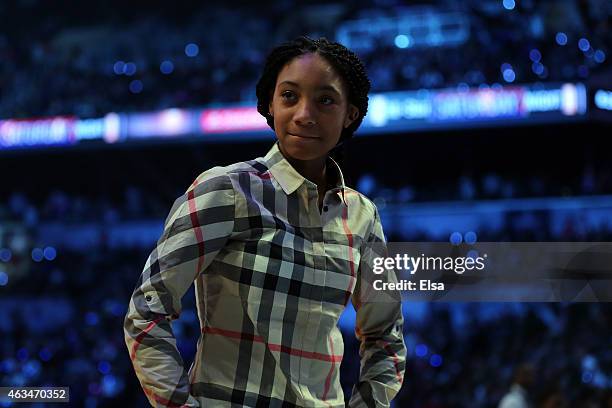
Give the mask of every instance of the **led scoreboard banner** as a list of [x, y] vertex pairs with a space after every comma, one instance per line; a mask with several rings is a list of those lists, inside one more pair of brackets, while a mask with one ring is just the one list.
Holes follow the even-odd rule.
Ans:
[[[371, 94], [368, 113], [356, 136], [387, 133], [465, 127], [507, 125], [526, 123], [555, 123], [571, 120], [585, 120], [589, 118], [587, 111], [593, 110], [590, 101], [594, 99], [598, 109], [610, 110], [612, 97], [610, 90], [598, 88], [587, 91], [587, 87], [581, 83], [500, 86], [496, 84], [491, 86], [483, 85], [477, 88], [461, 87], [449, 89], [402, 91]], [[257, 111], [255, 105], [236, 105], [198, 109], [183, 109], [175, 108], [143, 113], [108, 113], [103, 118], [83, 119], [72, 116], [67, 116], [33, 119], [14, 119], [0, 120], [0, 150], [89, 144], [93, 141], [110, 144], [150, 139], [177, 140], [184, 138], [206, 141], [229, 141], [272, 138], [272, 133], [265, 120]]]

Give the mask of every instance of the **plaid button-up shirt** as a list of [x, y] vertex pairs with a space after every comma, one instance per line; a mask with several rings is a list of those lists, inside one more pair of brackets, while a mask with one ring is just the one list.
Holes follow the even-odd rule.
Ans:
[[[402, 331], [401, 302], [361, 303], [359, 291], [362, 249], [369, 242], [385, 243], [383, 232], [376, 206], [361, 194], [345, 186], [340, 168], [331, 158], [327, 165], [337, 181], [325, 192], [323, 212], [319, 210], [317, 186], [299, 174], [282, 155], [276, 143], [265, 157], [224, 167], [216, 167], [202, 173], [174, 204], [166, 220], [163, 233], [147, 261], [131, 300], [124, 324], [125, 340], [137, 376], [150, 403], [156, 407], [346, 407], [339, 376], [344, 344], [336, 322], [351, 299], [356, 311], [356, 336], [360, 342], [361, 372], [349, 403], [351, 407], [387, 407], [402, 385], [406, 353]], [[201, 333], [194, 362], [187, 372], [177, 348], [170, 321], [177, 318], [181, 310], [181, 298], [194, 282]]]

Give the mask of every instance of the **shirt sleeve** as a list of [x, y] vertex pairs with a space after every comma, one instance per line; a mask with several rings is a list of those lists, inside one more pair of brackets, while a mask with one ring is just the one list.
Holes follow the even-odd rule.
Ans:
[[205, 271], [221, 248], [225, 245], [234, 228], [234, 191], [228, 174], [207, 176], [205, 171], [183, 195], [176, 200], [164, 224], [164, 230], [155, 248], [150, 254], [131, 298], [124, 322], [124, 337], [135, 372], [146, 395], [153, 407], [199, 407], [198, 401], [190, 394], [190, 382], [177, 346], [170, 321], [178, 318], [181, 311], [181, 299], [198, 275]]
[[386, 243], [378, 211], [375, 209], [374, 225], [363, 247], [357, 283], [351, 300], [356, 311], [356, 323], [355, 334], [360, 343], [359, 353], [361, 361], [359, 381], [353, 388], [349, 404], [351, 408], [372, 407], [389, 407], [392, 400], [400, 390], [403, 380], [406, 362], [406, 349], [403, 338], [403, 321], [400, 291], [373, 291], [373, 280], [380, 280], [387, 282], [398, 282], [393, 269], [387, 269], [381, 274], [373, 274], [373, 257], [387, 257]]

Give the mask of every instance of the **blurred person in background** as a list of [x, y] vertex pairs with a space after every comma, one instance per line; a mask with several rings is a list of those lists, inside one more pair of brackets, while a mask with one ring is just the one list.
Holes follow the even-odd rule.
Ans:
[[535, 370], [532, 364], [524, 363], [517, 367], [514, 374], [514, 379], [509, 392], [503, 397], [499, 404], [498, 408], [528, 408], [532, 406], [529, 404], [530, 399], [529, 392], [534, 382]]

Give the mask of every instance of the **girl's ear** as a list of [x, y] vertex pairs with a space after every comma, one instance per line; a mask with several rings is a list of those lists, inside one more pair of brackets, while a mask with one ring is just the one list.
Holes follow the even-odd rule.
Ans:
[[359, 112], [358, 108], [354, 105], [350, 104], [348, 108], [348, 113], [345, 119], [344, 124], [344, 128], [348, 128], [359, 116]]

